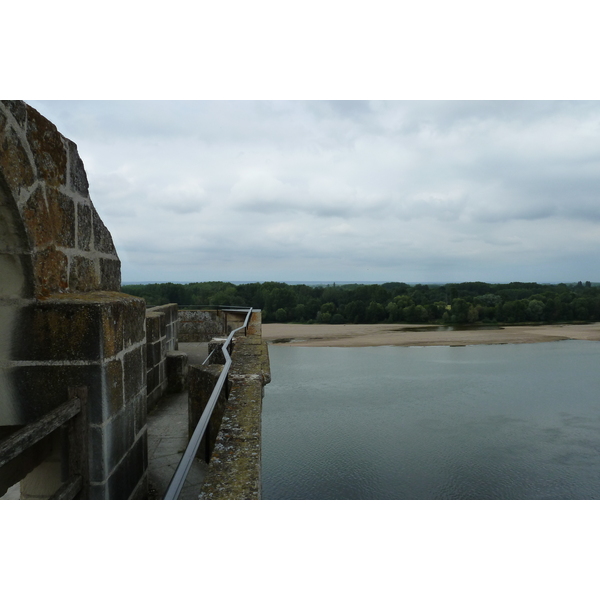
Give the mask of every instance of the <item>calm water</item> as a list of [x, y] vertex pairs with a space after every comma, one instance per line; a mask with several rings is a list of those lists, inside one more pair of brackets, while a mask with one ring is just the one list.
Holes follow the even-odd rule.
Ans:
[[299, 348], [271, 345], [269, 349], [273, 381], [265, 389], [263, 412], [263, 499], [592, 499], [600, 496], [600, 342], [564, 341], [538, 344], [450, 347]]

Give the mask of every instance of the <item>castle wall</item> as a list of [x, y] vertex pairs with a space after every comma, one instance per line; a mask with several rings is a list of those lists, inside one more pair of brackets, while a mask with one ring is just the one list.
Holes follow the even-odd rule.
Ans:
[[179, 310], [179, 342], [207, 342], [215, 336], [222, 335], [226, 332], [226, 318], [225, 314], [219, 311], [212, 310]]
[[234, 329], [242, 325], [246, 315], [242, 312], [229, 312], [225, 310], [203, 310], [179, 309], [179, 341], [184, 342], [206, 342], [216, 336], [228, 335]]
[[[23, 102], [3, 100], [0, 104], [0, 439], [16, 427], [31, 423], [67, 400], [69, 387], [87, 387], [87, 440], [89, 460], [82, 497], [99, 498], [143, 497], [147, 466], [146, 445], [146, 372], [145, 301], [120, 293], [120, 263], [110, 234], [90, 200], [87, 177], [75, 144], [61, 135], [53, 124]], [[68, 474], [48, 463], [27, 474], [21, 486], [25, 498], [48, 497]], [[0, 475], [0, 494], [5, 483]], [[55, 446], [51, 454], [58, 456]]]
[[167, 359], [168, 353], [178, 350], [178, 328], [179, 320], [177, 304], [167, 304], [167, 305], [152, 307], [146, 311], [147, 348], [146, 353], [147, 360], [146, 364], [147, 376], [147, 396], [148, 410], [152, 409], [156, 404], [158, 400], [166, 391], [168, 387], [168, 378]]

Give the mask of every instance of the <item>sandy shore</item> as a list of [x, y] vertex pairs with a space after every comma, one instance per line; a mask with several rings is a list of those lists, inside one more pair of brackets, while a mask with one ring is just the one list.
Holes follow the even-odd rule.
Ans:
[[411, 325], [407, 324], [351, 325], [331, 325], [263, 324], [262, 329], [263, 338], [268, 342], [296, 346], [323, 347], [407, 346], [455, 346], [485, 344], [504, 344], [548, 342], [562, 340], [587, 340], [600, 341], [600, 323], [582, 325], [507, 326], [501, 329], [482, 329], [447, 331], [438, 331], [436, 326]]

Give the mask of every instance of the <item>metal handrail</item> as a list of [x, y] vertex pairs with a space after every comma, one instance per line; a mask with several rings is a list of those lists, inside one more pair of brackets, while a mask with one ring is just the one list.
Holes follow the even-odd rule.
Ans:
[[[248, 307], [239, 306], [235, 305], [212, 305], [208, 304], [202, 305], [182, 304], [178, 306], [180, 310], [196, 309], [215, 310], [221, 310], [227, 312], [246, 312], [248, 309]], [[156, 308], [164, 305], [147, 305], [147, 308]]]
[[247, 312], [245, 320], [242, 326], [231, 331], [222, 348], [225, 359], [225, 364], [211, 395], [172, 478], [163, 499], [166, 500], [176, 500], [179, 496], [199, 447], [227, 377], [232, 361], [227, 349], [235, 333], [240, 330], [247, 328], [249, 320], [254, 308], [244, 308]]

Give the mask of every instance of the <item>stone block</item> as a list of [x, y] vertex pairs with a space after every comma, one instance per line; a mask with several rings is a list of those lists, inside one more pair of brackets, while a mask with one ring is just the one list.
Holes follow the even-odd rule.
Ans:
[[41, 298], [59, 292], [68, 290], [68, 260], [66, 255], [52, 247], [36, 252], [33, 256], [34, 275], [36, 288], [36, 296]]
[[15, 334], [13, 342], [15, 360], [39, 361], [54, 360], [64, 361], [81, 360], [95, 361], [101, 358], [101, 331], [100, 310], [97, 305], [65, 302], [54, 302], [49, 300], [40, 302], [21, 308], [19, 318], [19, 327]]
[[188, 356], [185, 352], [172, 351], [168, 351], [166, 355], [166, 367], [168, 386], [168, 392], [182, 392], [186, 388], [188, 371]]
[[158, 341], [160, 338], [160, 321], [162, 313], [155, 312], [151, 310], [146, 310], [146, 337], [147, 343], [152, 343]]
[[175, 303], [171, 303], [167, 304], [153, 307], [151, 310], [164, 313], [166, 318], [167, 322], [171, 322], [177, 319], [178, 305]]
[[127, 347], [133, 344], [144, 341], [146, 336], [145, 301], [137, 297], [120, 294], [124, 302], [123, 307], [123, 337], [125, 346]]
[[62, 137], [54, 125], [31, 107], [27, 105], [27, 140], [32, 151], [39, 176], [45, 180], [48, 185], [56, 187], [66, 184], [67, 153]]
[[[199, 421], [202, 414], [205, 409], [223, 369], [222, 365], [215, 364], [201, 367], [190, 366], [188, 373], [189, 392], [188, 397], [188, 411], [189, 435], [191, 436]], [[227, 399], [228, 386], [226, 381], [223, 387], [198, 450], [197, 456], [208, 462], [215, 444]]]
[[149, 343], [146, 346], [146, 367], [148, 371], [154, 367], [156, 363], [155, 355], [156, 353], [155, 344]]
[[111, 473], [127, 453], [133, 444], [135, 437], [134, 431], [135, 415], [134, 406], [128, 403], [117, 415], [105, 424], [103, 428], [106, 439], [106, 466], [105, 477]]
[[52, 242], [53, 229], [49, 226], [50, 216], [46, 203], [44, 191], [43, 187], [37, 187], [25, 204], [22, 213], [24, 222], [26, 226], [32, 247], [38, 247]]
[[49, 217], [46, 226], [50, 228], [53, 234], [54, 241], [59, 247], [73, 248], [75, 245], [75, 206], [73, 200], [52, 187], [48, 187], [46, 193]]
[[92, 228], [94, 244], [94, 249], [98, 252], [106, 254], [111, 254], [116, 256], [116, 252], [111, 235], [93, 206], [92, 207]]
[[100, 258], [99, 262], [100, 264], [100, 289], [108, 291], [119, 291], [121, 284], [121, 264], [119, 259], [117, 258], [112, 259]]
[[134, 434], [137, 436], [144, 427], [146, 427], [147, 421], [147, 411], [146, 392], [141, 393], [135, 398], [132, 401], [134, 413]]
[[92, 225], [91, 206], [84, 204], [77, 204], [77, 229], [78, 247], [82, 250], [89, 251], [92, 237]]
[[69, 288], [71, 291], [86, 292], [95, 290], [99, 288], [100, 284], [93, 261], [82, 256], [74, 256], [71, 260], [69, 276]]
[[69, 183], [72, 190], [85, 197], [89, 197], [89, 185], [83, 162], [78, 153], [76, 144], [70, 140], [65, 140], [67, 145], [69, 162]]
[[121, 410], [124, 404], [123, 385], [123, 366], [120, 359], [116, 359], [111, 361], [104, 365], [104, 378], [105, 386], [104, 388], [107, 399], [107, 407], [112, 415]]
[[35, 171], [23, 146], [16, 132], [11, 127], [6, 131], [4, 125], [6, 122], [5, 116], [0, 116], [0, 170], [4, 175], [6, 182], [17, 200], [20, 195], [20, 191], [21, 187], [28, 187], [34, 184], [35, 178]]
[[172, 303], [165, 306], [167, 318], [167, 322], [171, 324], [175, 323], [178, 318], [178, 306], [176, 303]]
[[252, 314], [248, 324], [247, 333], [248, 336], [261, 335], [262, 329], [262, 319], [261, 321], [262, 316], [260, 310], [254, 310]]
[[101, 304], [102, 337], [103, 353], [103, 358], [114, 356], [120, 352], [125, 348], [124, 333], [124, 316], [125, 304], [122, 300], [110, 303]]
[[[147, 349], [146, 345], [142, 345], [144, 346], [140, 346], [142, 365], [145, 365], [147, 362]], [[143, 385], [145, 388], [146, 384], [146, 377], [147, 369], [146, 369], [142, 367], [143, 373]]]
[[166, 337], [165, 335], [166, 349], [168, 351], [173, 350], [173, 341], [174, 343], [173, 336], [173, 324], [171, 323], [167, 323], [166, 328]]
[[125, 399], [132, 398], [138, 394], [146, 385], [146, 371], [145, 364], [141, 346], [127, 353], [124, 357], [124, 375]]
[[164, 358], [162, 354], [162, 344], [160, 340], [159, 340], [152, 344], [153, 356], [153, 367], [157, 367]]
[[[225, 365], [225, 356], [222, 349], [225, 342], [227, 338], [223, 337], [224, 338], [214, 338], [209, 341], [208, 346], [208, 354], [210, 357], [207, 364], [218, 364]], [[233, 344], [231, 342], [231, 347]], [[228, 350], [231, 351], [231, 348]]]
[[91, 482], [100, 482], [106, 480], [130, 450], [134, 443], [135, 437], [134, 429], [135, 425], [135, 407], [131, 404], [125, 407], [109, 421], [100, 426], [91, 426], [90, 431], [90, 463], [91, 467], [90, 478]]
[[102, 367], [98, 365], [40, 365], [15, 366], [10, 373], [17, 397], [24, 399], [20, 406], [23, 423], [31, 423], [68, 400], [68, 388], [73, 387], [87, 387], [90, 418], [94, 417], [98, 418], [102, 402]]
[[146, 349], [146, 370], [148, 371], [152, 368], [153, 364], [153, 357], [152, 346], [151, 344], [147, 344]]
[[160, 315], [159, 320], [159, 336], [162, 342], [164, 343], [164, 338], [166, 338], [166, 332], [167, 334], [166, 325], [167, 321], [166, 319], [166, 315], [161, 312], [157, 313]]

